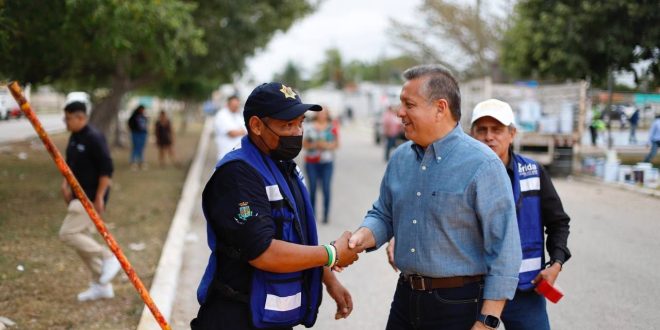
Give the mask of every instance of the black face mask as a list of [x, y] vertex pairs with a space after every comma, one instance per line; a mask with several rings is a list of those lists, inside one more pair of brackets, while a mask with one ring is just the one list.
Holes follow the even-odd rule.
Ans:
[[264, 123], [265, 126], [274, 134], [278, 136], [279, 140], [278, 144], [275, 148], [270, 151], [270, 157], [275, 160], [288, 161], [294, 159], [300, 152], [302, 148], [303, 135], [295, 136], [281, 136], [272, 130], [268, 125]]

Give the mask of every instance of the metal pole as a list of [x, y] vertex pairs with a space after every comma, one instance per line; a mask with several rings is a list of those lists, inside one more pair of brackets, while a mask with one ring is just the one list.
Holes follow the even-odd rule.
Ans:
[[7, 86], [23, 112], [30, 121], [41, 140], [50, 154], [59, 170], [65, 178], [72, 189], [75, 195], [81, 202], [92, 221], [112, 252], [117, 258], [128, 277], [138, 292], [145, 304], [150, 310], [158, 323], [163, 330], [171, 330], [169, 325], [156, 306], [144, 285], [139, 278], [117, 243], [109, 232], [100, 216], [96, 211], [69, 167], [52, 141], [44, 129], [30, 105], [24, 96], [20, 87], [17, 82], [12, 82]]

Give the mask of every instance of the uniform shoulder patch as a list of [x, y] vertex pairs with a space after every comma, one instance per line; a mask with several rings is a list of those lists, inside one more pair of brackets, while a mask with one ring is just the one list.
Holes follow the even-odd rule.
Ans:
[[244, 224], [247, 221], [249, 217], [253, 216], [253, 213], [250, 207], [248, 202], [240, 202], [238, 205], [239, 209], [239, 213], [234, 218], [236, 222], [240, 224]]

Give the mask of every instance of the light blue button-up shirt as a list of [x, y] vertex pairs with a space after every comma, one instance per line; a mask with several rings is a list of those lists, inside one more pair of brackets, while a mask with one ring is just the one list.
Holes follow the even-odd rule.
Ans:
[[660, 141], [660, 118], [656, 118], [653, 122], [650, 130], [649, 137], [649, 143], [652, 144], [656, 142]]
[[395, 263], [404, 274], [418, 274], [430, 277], [446, 277], [484, 274], [485, 278], [483, 299], [501, 300], [513, 298], [517, 284], [522, 255], [511, 184], [502, 161], [487, 146], [465, 134], [458, 124], [449, 134], [424, 149], [410, 141], [401, 145], [392, 156], [381, 183], [380, 195], [366, 216], [362, 225], [370, 229], [375, 236], [377, 247], [387, 242], [393, 235], [396, 239], [395, 250]]

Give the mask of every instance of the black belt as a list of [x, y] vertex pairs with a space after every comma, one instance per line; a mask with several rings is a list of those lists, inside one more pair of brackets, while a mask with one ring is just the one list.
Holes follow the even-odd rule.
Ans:
[[457, 288], [465, 285], [483, 280], [483, 275], [464, 276], [460, 276], [437, 278], [426, 277], [421, 275], [411, 274], [413, 275], [402, 274], [401, 277], [403, 281], [410, 284], [411, 289], [416, 290], [429, 290], [436, 289]]

